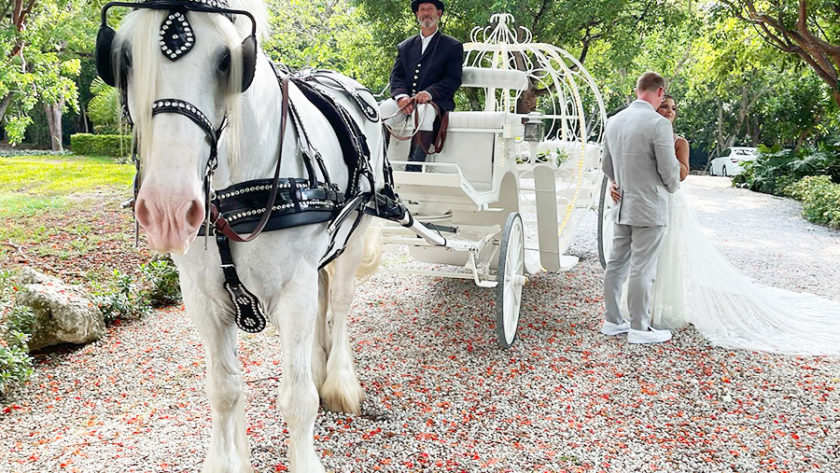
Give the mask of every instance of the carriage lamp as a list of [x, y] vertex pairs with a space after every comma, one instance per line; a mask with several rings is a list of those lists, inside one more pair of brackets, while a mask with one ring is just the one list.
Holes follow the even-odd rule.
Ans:
[[530, 142], [539, 142], [543, 141], [545, 137], [544, 124], [542, 120], [543, 115], [538, 112], [532, 112], [528, 114], [528, 119], [524, 125], [524, 140]]

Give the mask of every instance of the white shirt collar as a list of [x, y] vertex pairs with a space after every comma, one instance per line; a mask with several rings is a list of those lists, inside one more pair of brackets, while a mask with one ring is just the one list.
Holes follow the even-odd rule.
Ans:
[[655, 110], [653, 106], [648, 102], [644, 100], [640, 99], [635, 99], [631, 104], [631, 105], [636, 106], [640, 106], [647, 107], [653, 110]]
[[421, 30], [421, 33], [420, 31], [421, 45], [422, 43], [421, 50], [421, 55], [423, 52], [424, 54], [427, 47], [431, 41], [434, 36], [438, 33], [438, 29], [436, 27], [436, 29], [432, 34], [428, 36], [424, 36]]

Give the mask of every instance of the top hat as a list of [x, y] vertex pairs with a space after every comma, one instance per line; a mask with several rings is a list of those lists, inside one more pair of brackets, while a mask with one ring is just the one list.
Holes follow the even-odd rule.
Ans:
[[412, 0], [411, 5], [412, 10], [415, 14], [418, 10], [420, 4], [425, 3], [431, 3], [435, 5], [438, 10], [444, 11], [444, 5], [442, 1], [438, 0]]

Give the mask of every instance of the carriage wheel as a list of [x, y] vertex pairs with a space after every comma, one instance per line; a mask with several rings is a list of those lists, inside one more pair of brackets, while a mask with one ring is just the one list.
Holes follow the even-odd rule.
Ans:
[[508, 348], [512, 345], [516, 338], [520, 312], [522, 289], [525, 282], [524, 271], [524, 236], [522, 220], [518, 212], [513, 212], [508, 215], [503, 232], [500, 246], [496, 292], [496, 332], [499, 345], [503, 348]]
[[609, 255], [614, 234], [614, 223], [611, 209], [616, 205], [609, 194], [609, 178], [604, 176], [602, 182], [600, 199], [598, 211], [598, 239], [598, 253], [601, 266], [605, 269]]

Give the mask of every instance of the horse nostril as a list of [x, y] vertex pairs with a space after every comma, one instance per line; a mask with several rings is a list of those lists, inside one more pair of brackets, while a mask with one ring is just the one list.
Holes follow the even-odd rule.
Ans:
[[192, 203], [187, 211], [186, 218], [187, 223], [190, 228], [198, 228], [202, 223], [204, 219], [205, 215], [204, 206], [202, 201], [196, 199], [192, 201]]
[[135, 214], [137, 221], [142, 228], [148, 228], [152, 220], [151, 213], [146, 203], [146, 199], [138, 197], [137, 202], [135, 204]]

